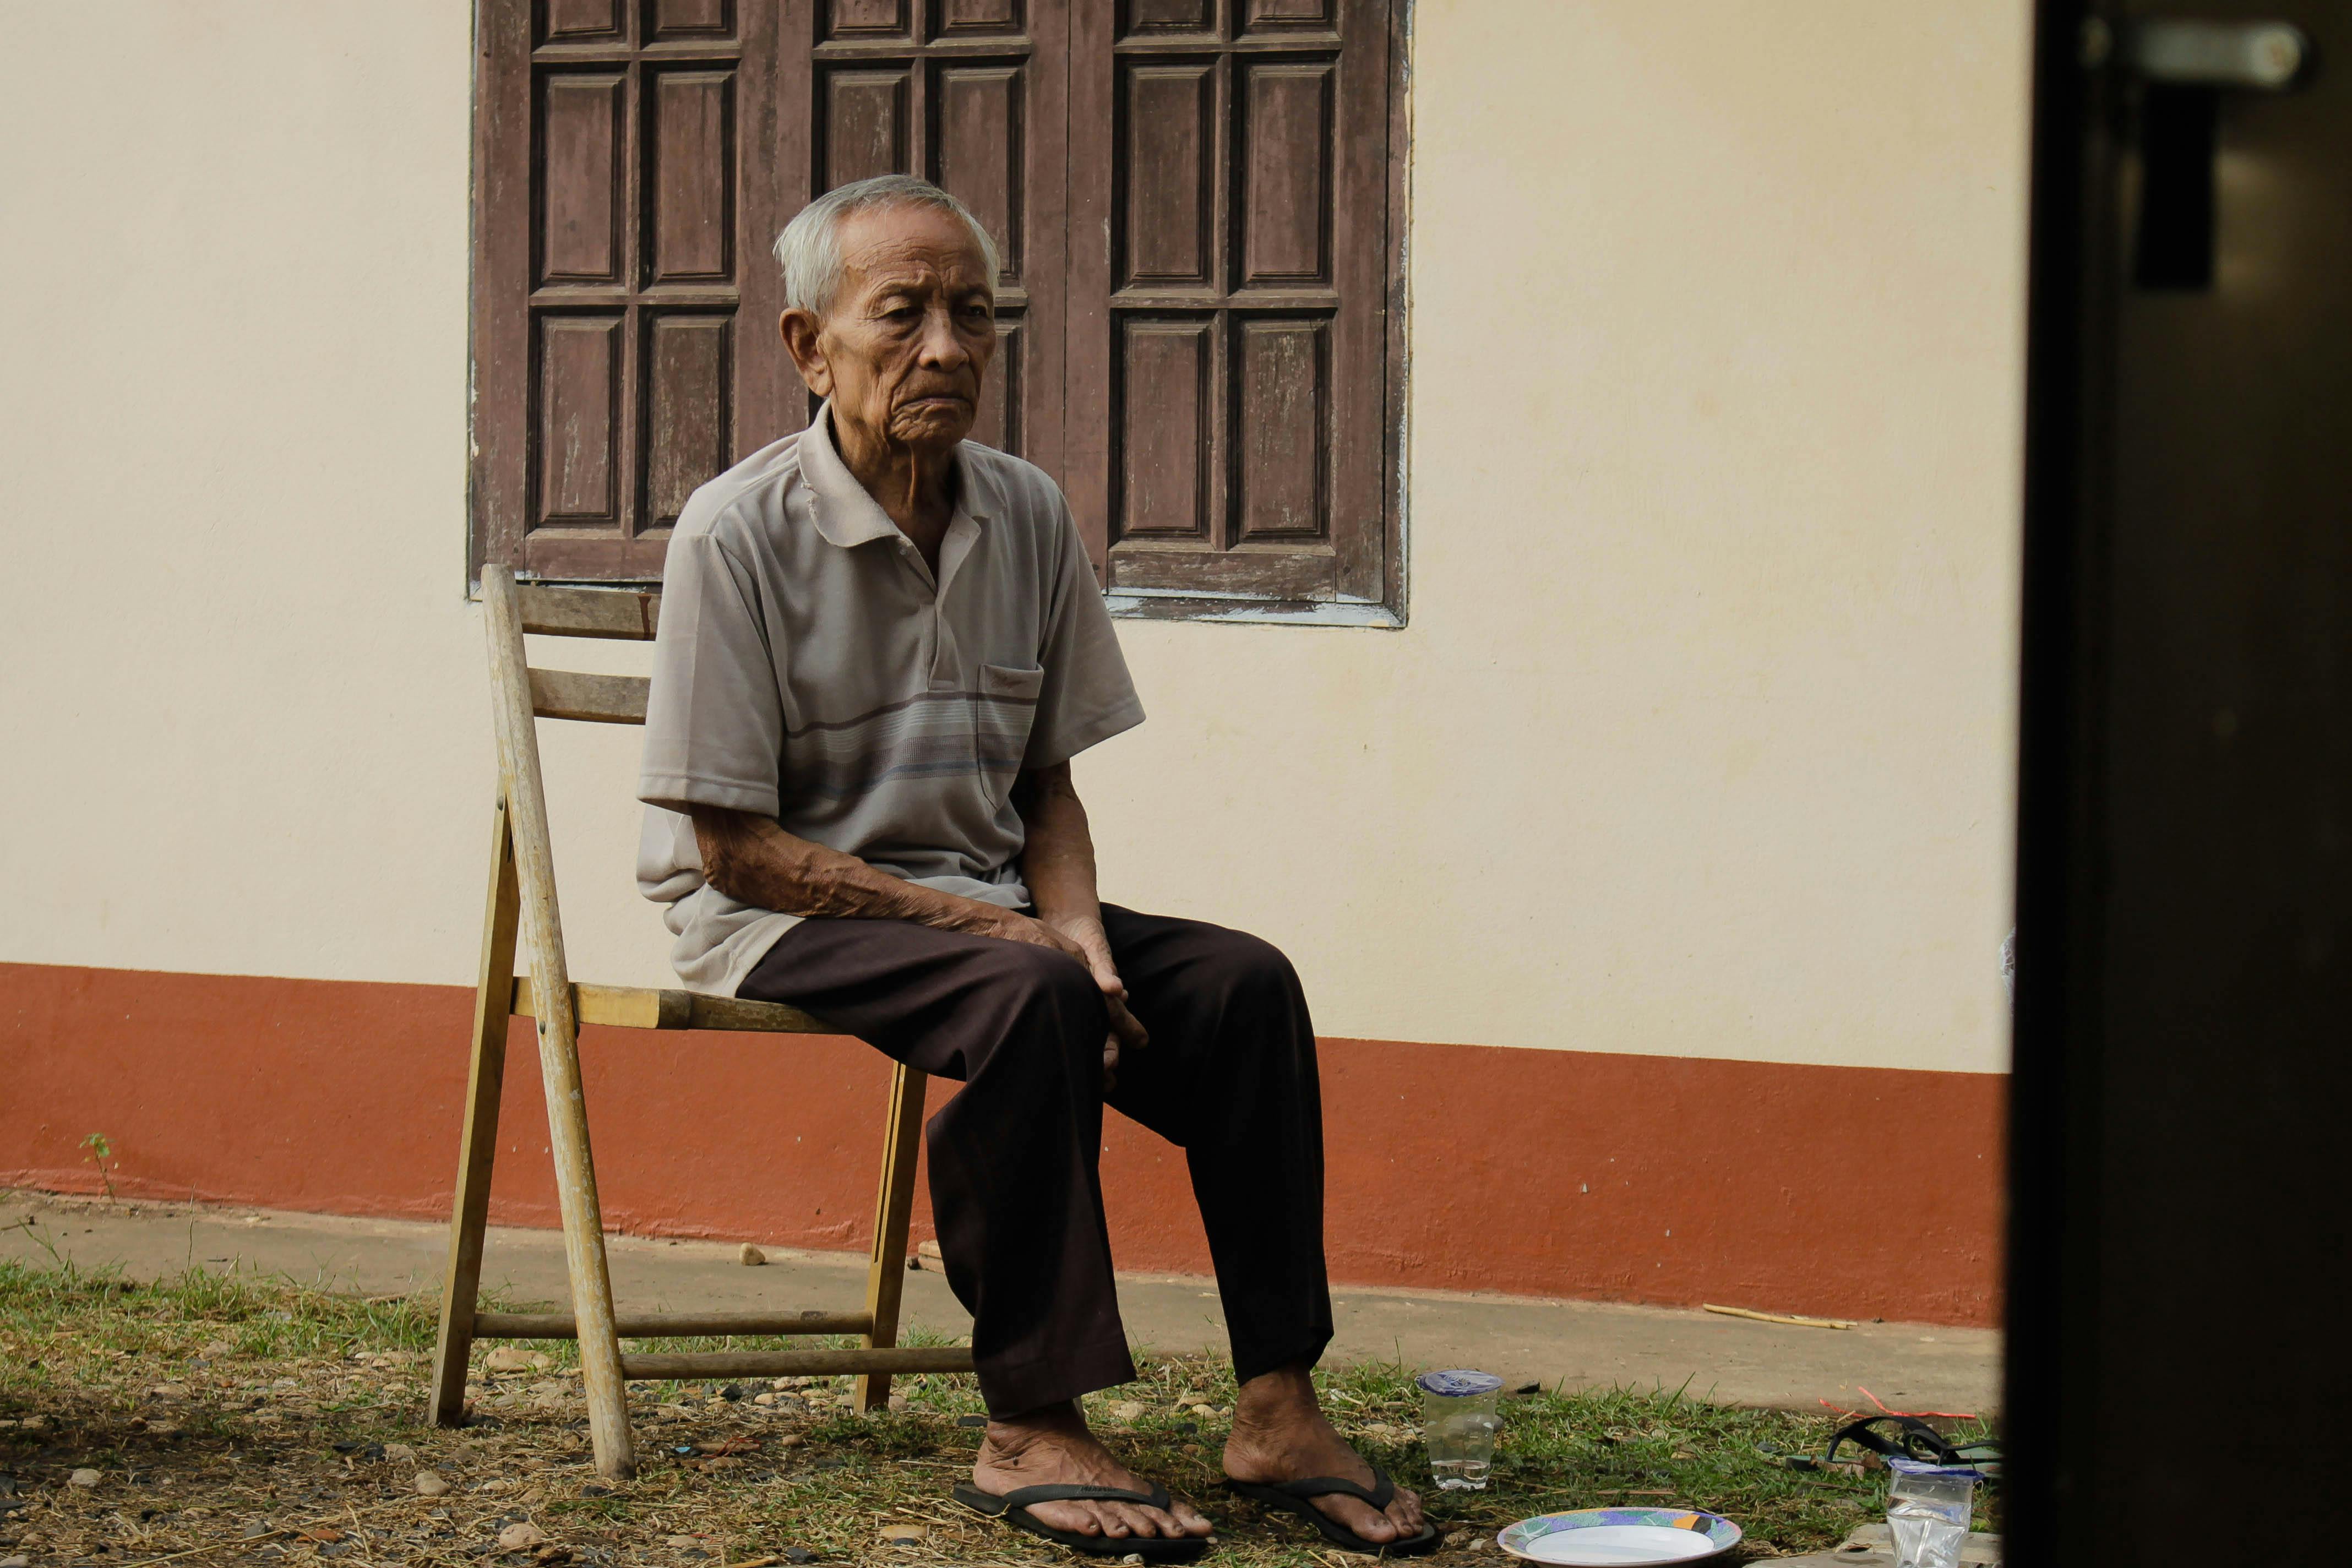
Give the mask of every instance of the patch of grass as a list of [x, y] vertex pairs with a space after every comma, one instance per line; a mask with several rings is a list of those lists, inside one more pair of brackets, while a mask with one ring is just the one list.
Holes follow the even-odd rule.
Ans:
[[[471, 1398], [480, 1424], [455, 1432], [419, 1425], [435, 1324], [428, 1302], [335, 1295], [277, 1279], [197, 1270], [146, 1285], [108, 1271], [0, 1260], [0, 1552], [23, 1552], [35, 1564], [102, 1563], [123, 1568], [184, 1552], [190, 1564], [352, 1563], [741, 1564], [798, 1546], [827, 1563], [1047, 1563], [1069, 1555], [961, 1510], [947, 1495], [977, 1448], [980, 1400], [970, 1378], [919, 1375], [898, 1379], [892, 1410], [866, 1417], [846, 1409], [847, 1378], [632, 1385], [641, 1475], [625, 1484], [602, 1482], [590, 1465], [573, 1347], [566, 1342], [518, 1342], [544, 1363], [492, 1375], [478, 1348]], [[1729, 1515], [1748, 1532], [1741, 1560], [1823, 1549], [1884, 1510], [1884, 1476], [1790, 1471], [1771, 1455], [1819, 1451], [1836, 1422], [1824, 1415], [1723, 1407], [1663, 1390], [1535, 1394], [1508, 1401], [1494, 1484], [1483, 1493], [1423, 1491], [1432, 1518], [1462, 1539], [1434, 1562], [1502, 1561], [1469, 1543], [1527, 1514], [1609, 1504], [1695, 1507]], [[1249, 1568], [1329, 1568], [1344, 1561], [1303, 1526], [1231, 1498], [1220, 1486], [1219, 1453], [1234, 1394], [1229, 1364], [1215, 1357], [1140, 1355], [1139, 1380], [1089, 1399], [1089, 1418], [1123, 1461], [1201, 1504], [1222, 1526], [1216, 1562]], [[1353, 1442], [1407, 1485], [1422, 1481], [1416, 1393], [1404, 1367], [1360, 1364], [1320, 1376], [1327, 1407]], [[534, 1554], [501, 1555], [499, 1531], [528, 1521], [548, 1538]], [[882, 1543], [877, 1527], [918, 1523], [929, 1532], [915, 1549]], [[418, 1496], [415, 1477], [428, 1468], [449, 1483], [445, 1496]], [[753, 1348], [755, 1341], [671, 1342], [666, 1348]], [[68, 1483], [81, 1467], [100, 1472], [95, 1489]]]

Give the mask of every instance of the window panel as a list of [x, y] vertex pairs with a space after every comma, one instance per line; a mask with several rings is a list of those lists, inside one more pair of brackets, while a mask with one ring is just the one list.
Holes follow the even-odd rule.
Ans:
[[542, 42], [585, 43], [623, 41], [624, 0], [544, 0]]
[[999, 286], [1020, 282], [1025, 163], [1023, 112], [1023, 74], [1018, 65], [953, 66], [939, 69], [933, 92], [938, 119], [932, 139], [934, 160], [929, 178], [965, 204], [996, 241], [1003, 258]]
[[563, 75], [548, 77], [542, 84], [541, 123], [544, 147], [541, 189], [541, 281], [553, 283], [612, 283], [622, 276], [623, 149], [625, 79], [619, 75]]
[[649, 131], [652, 149], [646, 190], [651, 217], [647, 271], [649, 283], [719, 282], [732, 278], [733, 74], [728, 71], [677, 70], [656, 74]]
[[1239, 285], [1328, 285], [1329, 187], [1332, 67], [1327, 62], [1243, 63], [1240, 164], [1242, 235]]
[[566, 316], [544, 317], [541, 322], [537, 406], [539, 521], [543, 524], [615, 526], [621, 519], [618, 500], [620, 409], [624, 320], [618, 316]]
[[827, 72], [824, 78], [824, 113], [822, 123], [819, 193], [875, 175], [907, 172], [910, 166], [908, 138], [909, 73], [904, 67], [881, 69], [843, 69]]
[[1328, 531], [1328, 500], [1322, 480], [1329, 444], [1327, 416], [1327, 345], [1324, 324], [1317, 320], [1245, 319], [1239, 322], [1234, 356], [1236, 539], [1255, 542], [1319, 538]]
[[732, 37], [735, 30], [732, 0], [654, 0], [650, 10], [649, 37], [655, 42], [675, 42]]
[[1113, 175], [1128, 195], [1118, 216], [1122, 285], [1205, 286], [1210, 282], [1213, 264], [1213, 234], [1214, 66], [1209, 62], [1151, 63], [1126, 68], [1122, 82], [1122, 133], [1118, 139], [1119, 163]]
[[647, 489], [639, 533], [671, 528], [694, 489], [728, 466], [730, 388], [729, 355], [732, 321], [725, 315], [652, 315], [647, 346], [642, 360], [647, 368], [644, 403], [648, 412]]
[[912, 0], [823, 0], [820, 37], [827, 41], [858, 41], [880, 38], [897, 39], [910, 38]]
[[1117, 412], [1117, 456], [1121, 480], [1117, 524], [1119, 537], [1187, 538], [1207, 542], [1212, 524], [1210, 484], [1215, 422], [1212, 409], [1213, 341], [1212, 321], [1130, 319], [1122, 322], [1118, 383], [1113, 403]]
[[1018, 0], [940, 0], [939, 34], [949, 37], [1021, 33], [1024, 28], [1023, 6]]

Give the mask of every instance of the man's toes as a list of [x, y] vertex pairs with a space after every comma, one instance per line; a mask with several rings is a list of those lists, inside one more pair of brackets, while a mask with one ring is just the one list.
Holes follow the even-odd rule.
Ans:
[[1183, 1527], [1171, 1512], [1154, 1508], [1142, 1508], [1139, 1511], [1150, 1533], [1169, 1538], [1178, 1538], [1184, 1533]]
[[1207, 1518], [1192, 1507], [1179, 1500], [1174, 1505], [1174, 1518], [1182, 1534], [1206, 1534], [1211, 1532], [1213, 1527]]
[[1090, 1535], [1101, 1534], [1103, 1526], [1095, 1510], [1082, 1506], [1064, 1503], [1037, 1505], [1029, 1510], [1033, 1518], [1050, 1528]]
[[1396, 1539], [1399, 1533], [1396, 1525], [1387, 1515], [1351, 1499], [1339, 1499], [1330, 1511], [1337, 1521], [1364, 1540], [1383, 1542]]

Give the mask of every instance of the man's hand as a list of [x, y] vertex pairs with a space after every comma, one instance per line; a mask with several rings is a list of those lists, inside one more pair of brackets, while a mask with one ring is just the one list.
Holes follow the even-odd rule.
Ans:
[[1103, 994], [1111, 1026], [1104, 1046], [1104, 1093], [1114, 1090], [1122, 1049], [1141, 1049], [1149, 1044], [1149, 1034], [1128, 1008], [1126, 987], [1117, 970], [1099, 918], [1071, 917], [1050, 922], [1008, 910], [989, 935], [1045, 947], [1066, 953], [1086, 966]]

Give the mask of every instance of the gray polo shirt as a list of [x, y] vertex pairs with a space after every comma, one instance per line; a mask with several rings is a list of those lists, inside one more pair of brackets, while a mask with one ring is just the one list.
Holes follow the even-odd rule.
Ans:
[[688, 805], [702, 803], [775, 817], [787, 831], [919, 884], [1012, 908], [1029, 901], [1017, 868], [1025, 836], [1010, 795], [1019, 771], [1050, 766], [1138, 723], [1144, 717], [1063, 494], [1031, 464], [968, 441], [958, 449], [959, 500], [941, 548], [939, 575], [847, 469], [831, 440], [829, 409], [806, 431], [772, 444], [694, 492], [667, 549], [638, 794], [647, 805], [637, 866], [641, 890], [666, 906], [675, 970], [692, 989], [730, 995], [796, 917], [737, 902], [704, 882]]

